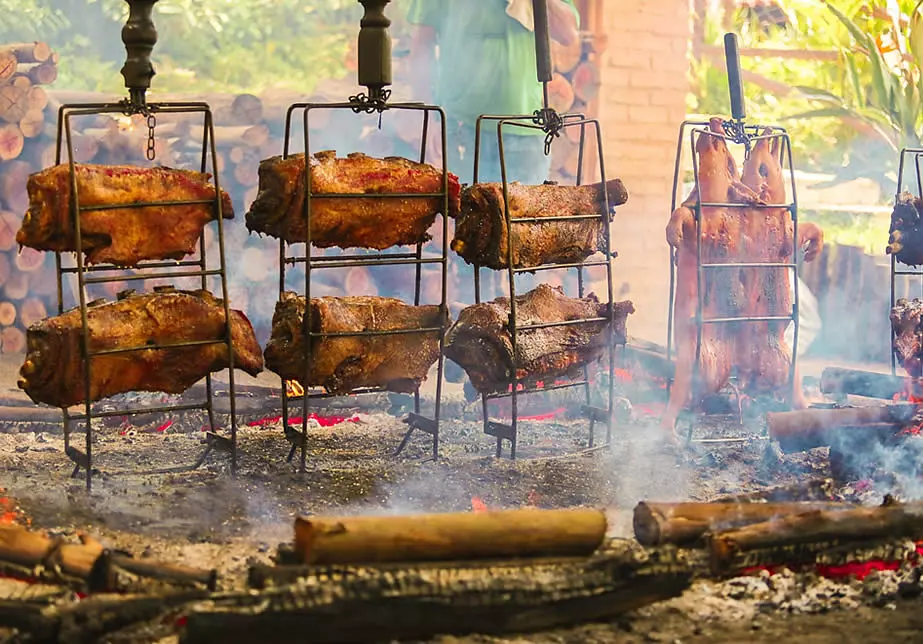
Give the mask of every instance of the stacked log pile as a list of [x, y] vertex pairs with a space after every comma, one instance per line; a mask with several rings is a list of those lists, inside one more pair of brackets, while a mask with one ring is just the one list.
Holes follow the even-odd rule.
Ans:
[[30, 249], [16, 250], [15, 235], [28, 204], [25, 187], [28, 174], [54, 161], [55, 102], [49, 97], [47, 87], [57, 79], [58, 56], [45, 42], [0, 45], [0, 347], [5, 352], [19, 352], [25, 347], [25, 327], [45, 316], [55, 292], [53, 276], [53, 259]]
[[[59, 105], [110, 102], [116, 97], [104, 94], [47, 89], [57, 76], [58, 57], [44, 42], [0, 46], [0, 342], [4, 353], [23, 351], [27, 326], [57, 309], [54, 255], [16, 247], [15, 236], [29, 203], [25, 185], [30, 174], [55, 164], [57, 116]], [[248, 312], [261, 342], [268, 340], [273, 306], [277, 298], [278, 244], [273, 240], [248, 234], [241, 219], [257, 193], [259, 160], [282, 153], [286, 109], [295, 101], [340, 102], [356, 92], [352, 79], [325, 82], [311, 97], [270, 90], [260, 97], [249, 94], [180, 96], [152, 94], [151, 101], [202, 100], [211, 106], [215, 125], [216, 161], [207, 168], [217, 167], [221, 187], [231, 194], [238, 219], [225, 223], [225, 246], [229, 268], [229, 296], [234, 307]], [[395, 155], [418, 159], [422, 124], [420, 113], [398, 112], [385, 116], [379, 129], [377, 116], [357, 116], [349, 110], [310, 110], [309, 123], [311, 152], [330, 148], [342, 154], [359, 150], [375, 156]], [[73, 159], [79, 163], [147, 165], [148, 126], [143, 116], [129, 118], [117, 114], [72, 118]], [[590, 59], [589, 46], [579, 43], [569, 48], [555, 47], [556, 75], [552, 90], [554, 106], [561, 111], [585, 111], [598, 89], [598, 74]], [[201, 163], [204, 126], [200, 115], [159, 115], [155, 129], [155, 164], [196, 169]], [[412, 298], [412, 286], [401, 271], [355, 267], [320, 272], [314, 290], [319, 295], [361, 294]], [[563, 135], [555, 145], [552, 178], [572, 184], [576, 169], [577, 132], [571, 127], [571, 139]], [[126, 287], [147, 291], [163, 282], [155, 279], [144, 282], [121, 282], [90, 287], [89, 296], [111, 298]], [[422, 303], [437, 303], [440, 291], [439, 271], [424, 270]], [[208, 265], [216, 266], [218, 254], [215, 224], [205, 228]], [[459, 293], [470, 288], [453, 269], [450, 273], [449, 300], [466, 301]], [[301, 111], [293, 116], [293, 152], [303, 151]], [[289, 289], [303, 283], [303, 273], [298, 266], [289, 269]], [[75, 290], [65, 285], [65, 307], [75, 305]], [[439, 253], [441, 230], [433, 230], [436, 237], [427, 249]], [[195, 288], [191, 279], [170, 281], [179, 288]], [[587, 169], [595, 163], [588, 157]]]

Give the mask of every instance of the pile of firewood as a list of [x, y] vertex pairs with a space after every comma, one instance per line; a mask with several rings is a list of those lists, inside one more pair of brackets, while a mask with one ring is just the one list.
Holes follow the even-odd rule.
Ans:
[[49, 263], [40, 252], [28, 249], [17, 252], [15, 235], [28, 204], [25, 186], [29, 173], [54, 162], [55, 106], [44, 86], [52, 84], [57, 77], [58, 56], [45, 42], [0, 45], [0, 286], [0, 345], [5, 353], [21, 351], [25, 345], [24, 329], [33, 322], [44, 317], [55, 292], [55, 284], [52, 278], [53, 258]]

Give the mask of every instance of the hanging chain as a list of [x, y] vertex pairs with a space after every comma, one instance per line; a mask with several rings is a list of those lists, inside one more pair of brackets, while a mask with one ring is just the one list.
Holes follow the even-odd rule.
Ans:
[[146, 156], [149, 161], [153, 161], [156, 155], [155, 146], [155, 136], [156, 118], [153, 113], [148, 113], [147, 117], [148, 133], [148, 142]]

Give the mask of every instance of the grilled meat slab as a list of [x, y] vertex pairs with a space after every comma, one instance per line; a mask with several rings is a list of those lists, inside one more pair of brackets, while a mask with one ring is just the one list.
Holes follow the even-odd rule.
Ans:
[[[364, 248], [383, 250], [396, 245], [412, 245], [430, 240], [427, 232], [444, 206], [443, 198], [380, 198], [379, 194], [432, 194], [443, 192], [442, 171], [432, 166], [397, 157], [374, 158], [358, 152], [339, 159], [333, 151], [316, 152], [310, 159], [311, 185], [311, 243], [317, 247]], [[304, 188], [305, 156], [299, 153], [284, 159], [278, 156], [263, 160], [259, 168], [259, 193], [246, 216], [247, 230], [280, 238], [290, 243], [304, 243], [307, 238], [307, 222], [304, 212]], [[460, 187], [457, 178], [450, 173], [448, 177], [449, 215], [454, 216], [458, 209]], [[348, 198], [321, 198], [326, 194], [361, 194], [369, 196]]]
[[[284, 292], [274, 311], [271, 337], [264, 352], [267, 368], [286, 380], [296, 380], [306, 387], [323, 386], [329, 393], [346, 394], [361, 387], [382, 387], [390, 391], [408, 393], [415, 391], [425, 379], [429, 370], [438, 358], [441, 330], [391, 335], [312, 337], [311, 365], [309, 382], [304, 384], [305, 362], [305, 346], [303, 329], [306, 299], [291, 292]], [[367, 296], [311, 298], [311, 330], [316, 333], [343, 333], [405, 329], [444, 328], [448, 321], [448, 315], [442, 313], [437, 305], [412, 306], [394, 298]]]
[[894, 335], [893, 350], [909, 376], [914, 379], [923, 376], [923, 301], [917, 298], [910, 300], [902, 298], [897, 300], [890, 313], [891, 324]]
[[605, 184], [599, 183], [585, 186], [525, 185], [515, 182], [508, 184], [510, 220], [581, 215], [598, 215], [598, 218], [513, 225], [511, 234], [506, 224], [502, 183], [483, 183], [466, 187], [461, 194], [461, 212], [456, 219], [455, 234], [450, 247], [467, 262], [493, 269], [505, 269], [508, 265], [508, 245], [512, 236], [514, 268], [525, 268], [555, 263], [578, 263], [605, 247], [604, 214], [606, 192], [610, 208], [627, 203], [628, 193], [620, 179], [612, 179]]
[[[501, 297], [489, 302], [476, 304], [462, 310], [446, 337], [445, 355], [463, 368], [477, 391], [487, 393], [506, 391], [513, 380], [515, 363], [518, 362], [518, 376], [521, 382], [529, 383], [548, 378], [571, 375], [579, 368], [601, 357], [607, 346], [609, 334], [604, 332], [608, 322], [600, 321], [522, 331], [518, 332], [515, 356], [509, 329], [510, 301], [508, 297]], [[541, 284], [533, 290], [516, 297], [518, 324], [525, 325], [608, 316], [608, 304], [599, 302], [593, 293], [581, 299], [567, 297], [559, 287]], [[614, 342], [624, 344], [627, 338], [626, 319], [635, 309], [630, 301], [615, 302]]]
[[889, 231], [889, 243], [886, 249], [887, 254], [893, 254], [898, 261], [906, 265], [915, 267], [923, 264], [923, 200], [908, 192], [902, 192], [897, 199], [891, 217], [891, 223]]
[[[93, 352], [161, 344], [224, 339], [225, 327], [223, 301], [206, 291], [183, 291], [162, 289], [155, 293], [128, 296], [115, 302], [97, 304], [88, 309], [89, 351]], [[224, 343], [97, 355], [91, 358], [90, 402], [133, 390], [180, 394], [209, 373], [228, 368], [228, 352]], [[27, 331], [27, 353], [18, 384], [34, 402], [66, 407], [84, 402], [84, 371], [80, 348], [82, 333], [80, 309], [76, 308], [33, 324]], [[234, 366], [254, 376], [263, 370], [262, 354], [249, 321], [241, 311], [231, 310], [231, 324]]]
[[[178, 260], [194, 252], [205, 224], [217, 218], [214, 189], [210, 174], [164, 167], [148, 168], [86, 164], [75, 167], [80, 207], [107, 206], [102, 210], [87, 210], [80, 213], [82, 248], [89, 264], [109, 263], [130, 268], [145, 260]], [[20, 245], [47, 251], [73, 252], [77, 250], [76, 235], [71, 214], [72, 193], [68, 165], [61, 164], [31, 175], [27, 183], [30, 205], [16, 238]], [[188, 200], [211, 200], [206, 203], [172, 206], [148, 206], [137, 208], [110, 208], [115, 205]], [[222, 190], [222, 213], [225, 220], [235, 217], [229, 195]]]

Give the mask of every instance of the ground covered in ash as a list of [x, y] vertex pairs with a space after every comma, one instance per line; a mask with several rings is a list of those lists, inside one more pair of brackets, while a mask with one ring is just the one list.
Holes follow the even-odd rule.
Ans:
[[[406, 428], [400, 418], [380, 411], [358, 414], [358, 420], [312, 429], [305, 475], [285, 459], [290, 448], [278, 421], [249, 426], [259, 415], [243, 418], [239, 435], [239, 475], [232, 478], [227, 454], [214, 451], [198, 470], [163, 472], [194, 461], [203, 450], [203, 418], [186, 417], [165, 428], [161, 418], [145, 426], [101, 426], [94, 445], [98, 470], [92, 496], [86, 496], [83, 478], [69, 478], [73, 466], [64, 454], [60, 426], [7, 423], [0, 434], [0, 484], [37, 527], [61, 533], [88, 532], [112, 547], [162, 560], [220, 570], [222, 588], [244, 587], [247, 567], [254, 562], [267, 562], [280, 543], [291, 541], [293, 518], [299, 514], [331, 514], [435, 512], [530, 506], [549, 508], [588, 505], [609, 507], [614, 536], [630, 538], [632, 508], [640, 500], [706, 500], [830, 475], [825, 450], [783, 456], [761, 437], [758, 423], [743, 429], [732, 419], [711, 418], [697, 427], [697, 437], [744, 437], [736, 443], [698, 443], [684, 449], [668, 448], [657, 430], [655, 410], [638, 405], [614, 430], [612, 449], [587, 449], [588, 422], [563, 416], [521, 423], [519, 459], [494, 458], [495, 440], [483, 434], [475, 412], [458, 403], [442, 426], [441, 459], [433, 463], [428, 435], [417, 434], [402, 455], [392, 455]], [[613, 622], [518, 637], [440, 637], [435, 642], [776, 642], [781, 637], [812, 643], [855, 641], [923, 642], [922, 585], [912, 571], [875, 573], [861, 582], [838, 582], [788, 573], [740, 578], [720, 583], [698, 582], [680, 598], [638, 610]], [[883, 491], [865, 483], [838, 487], [838, 493], [846, 500], [873, 501]], [[84, 434], [77, 434], [74, 443], [83, 448]], [[339, 409], [335, 413], [351, 416], [355, 410]]]

